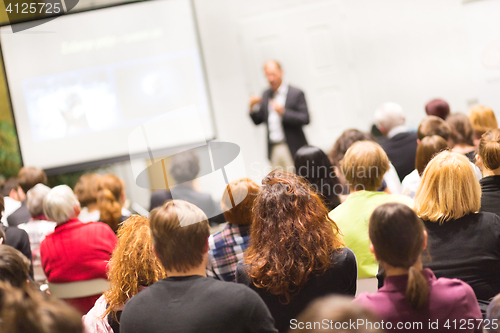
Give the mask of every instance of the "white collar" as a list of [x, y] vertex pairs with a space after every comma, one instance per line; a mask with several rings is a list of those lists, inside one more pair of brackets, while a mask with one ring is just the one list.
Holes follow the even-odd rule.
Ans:
[[408, 131], [406, 126], [404, 125], [398, 125], [390, 130], [387, 134], [387, 138], [389, 138], [389, 139], [397, 135], [398, 134], [403, 133]]

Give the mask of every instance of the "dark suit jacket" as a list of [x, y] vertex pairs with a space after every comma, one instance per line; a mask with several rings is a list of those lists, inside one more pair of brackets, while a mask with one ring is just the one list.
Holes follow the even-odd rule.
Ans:
[[26, 201], [27, 200], [23, 201], [21, 207], [20, 207], [10, 215], [7, 217], [7, 221], [9, 226], [14, 227], [18, 226], [19, 224], [26, 223], [30, 220], [31, 216], [27, 207], [27, 205]]
[[0, 226], [4, 228], [5, 236], [4, 244], [11, 246], [19, 251], [29, 259], [31, 263], [30, 270], [30, 275], [32, 279], [34, 275], [33, 271], [32, 255], [29, 237], [25, 230], [20, 229], [16, 227], [8, 227]]
[[417, 134], [415, 133], [405, 132], [407, 133], [400, 133], [380, 144], [388, 156], [389, 159], [394, 166], [398, 174], [400, 181], [402, 181], [406, 175], [415, 170], [415, 163], [417, 144]]
[[[304, 93], [300, 90], [292, 86], [289, 86], [285, 104], [285, 111], [282, 117], [282, 123], [286, 142], [293, 158], [295, 154], [302, 146], [307, 145], [307, 141], [301, 126], [309, 124], [309, 114]], [[268, 106], [269, 100], [272, 94], [272, 90], [268, 88], [263, 94], [259, 110], [250, 114], [253, 121], [257, 126], [265, 121], [267, 128], [268, 116], [269, 115]], [[269, 127], [268, 130], [268, 158], [271, 159], [271, 144], [269, 140]]]

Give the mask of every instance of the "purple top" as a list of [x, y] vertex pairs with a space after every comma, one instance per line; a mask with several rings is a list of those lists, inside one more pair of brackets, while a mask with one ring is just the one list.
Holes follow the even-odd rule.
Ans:
[[354, 302], [368, 308], [378, 315], [384, 322], [384, 329], [389, 332], [403, 331], [408, 332], [462, 332], [482, 332], [481, 325], [482, 316], [473, 290], [469, 285], [458, 279], [436, 278], [433, 272], [429, 269], [424, 269], [422, 273], [428, 282], [430, 293], [428, 303], [418, 310], [414, 310], [405, 297], [408, 275], [390, 276], [385, 278], [384, 286], [373, 294], [363, 293], [356, 298]]

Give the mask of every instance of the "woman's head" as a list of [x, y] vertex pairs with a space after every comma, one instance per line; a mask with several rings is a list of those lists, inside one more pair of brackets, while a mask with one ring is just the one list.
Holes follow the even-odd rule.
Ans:
[[484, 168], [491, 171], [496, 170], [500, 168], [500, 129], [494, 129], [486, 132], [482, 136], [479, 143], [478, 153], [479, 157], [478, 161], [482, 166]]
[[376, 208], [370, 216], [369, 225], [369, 235], [371, 242], [370, 248], [378, 260], [384, 265], [389, 265], [394, 268], [401, 268], [409, 270], [409, 281], [406, 295], [408, 300], [414, 308], [418, 308], [424, 304], [427, 300], [428, 294], [425, 280], [419, 271], [413, 267], [419, 259], [422, 252], [427, 244], [427, 236], [423, 222], [417, 216], [413, 210], [404, 204], [396, 203], [387, 203]]
[[425, 168], [431, 159], [438, 153], [444, 150], [448, 150], [448, 143], [441, 137], [437, 135], [433, 135], [424, 137], [419, 143], [417, 147], [415, 163], [415, 167], [419, 175], [421, 176]]
[[474, 139], [477, 140], [486, 132], [489, 130], [498, 128], [498, 123], [495, 114], [492, 109], [486, 106], [482, 105], [476, 105], [469, 109], [468, 116], [472, 125], [474, 132]]
[[44, 215], [50, 220], [62, 224], [72, 218], [77, 217], [80, 211], [80, 204], [70, 187], [66, 185], [58, 185], [51, 189], [45, 197], [43, 201], [43, 207]]
[[360, 131], [356, 129], [349, 129], [344, 131], [336, 141], [329, 155], [330, 160], [333, 166], [340, 166], [340, 162], [343, 158], [346, 152], [350, 147], [354, 143], [358, 141], [373, 141], [373, 137], [369, 134]]
[[311, 191], [306, 181], [296, 175], [279, 170], [274, 170], [263, 179], [263, 187], [255, 200], [253, 212], [254, 216], [251, 231], [250, 245], [245, 261], [249, 268], [249, 274], [256, 286], [267, 290], [273, 294], [283, 296], [289, 301], [289, 293], [299, 290], [307, 280], [310, 274], [314, 272], [324, 272], [331, 264], [331, 252], [344, 245], [337, 225], [328, 216], [328, 211], [317, 195]]
[[155, 256], [152, 249], [152, 241], [148, 218], [133, 215], [124, 222], [118, 232], [118, 241], [110, 259], [108, 277], [111, 287], [105, 294], [106, 301], [109, 305], [105, 315], [111, 313], [114, 307], [124, 304], [126, 300], [137, 294], [140, 290], [141, 286], [146, 287], [165, 277], [165, 272], [159, 261]]
[[6, 245], [0, 244], [0, 281], [7, 282], [16, 287], [20, 287], [27, 283], [29, 276], [31, 262], [19, 251], [10, 246]]
[[[224, 191], [221, 202], [221, 207], [226, 221], [232, 224], [239, 225], [251, 225], [253, 216], [252, 211], [254, 201], [260, 190], [259, 186], [249, 178], [242, 178], [232, 182], [226, 187], [226, 191]], [[236, 206], [232, 206], [234, 202]]]
[[100, 213], [100, 220], [109, 225], [115, 233], [117, 230], [121, 215], [121, 211], [124, 200], [124, 184], [122, 180], [113, 174], [106, 174], [100, 178], [98, 183], [97, 202]]
[[423, 219], [435, 222], [443, 223], [449, 220], [456, 219], [479, 210], [481, 201], [481, 189], [470, 161], [464, 155], [447, 151], [443, 151], [434, 157], [428, 164], [423, 173], [421, 182], [416, 194], [414, 207], [417, 214]]
[[96, 204], [97, 202], [98, 185], [101, 177], [98, 173], [90, 173], [89, 174], [85, 174], [81, 176], [75, 186], [74, 191], [82, 207], [88, 207], [89, 205]]
[[333, 167], [327, 155], [319, 148], [311, 146], [304, 146], [299, 149], [295, 155], [295, 173], [309, 181], [313, 188], [312, 190], [322, 195], [326, 202], [328, 208], [332, 209], [339, 205], [340, 201], [337, 194], [342, 194], [342, 189]]
[[473, 146], [473, 130], [472, 125], [469, 119], [465, 114], [459, 113], [455, 113], [450, 115], [446, 118], [446, 122], [450, 126], [451, 130], [451, 140], [453, 141], [453, 145], [464, 145]]
[[355, 191], [360, 190], [365, 190], [374, 191], [381, 186], [384, 175], [390, 169], [389, 160], [386, 153], [379, 144], [371, 141], [358, 141], [349, 148], [341, 162], [342, 171], [350, 188]]

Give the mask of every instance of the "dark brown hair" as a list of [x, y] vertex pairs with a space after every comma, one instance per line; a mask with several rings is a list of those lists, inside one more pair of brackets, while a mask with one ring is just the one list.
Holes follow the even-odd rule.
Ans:
[[221, 202], [221, 207], [224, 213], [223, 214], [227, 222], [237, 225], [251, 225], [253, 216], [252, 210], [253, 204], [260, 190], [259, 186], [249, 178], [241, 178], [230, 183], [226, 188], [223, 194]]
[[495, 170], [500, 168], [500, 129], [494, 129], [488, 131], [482, 135], [479, 144], [478, 152], [481, 159], [484, 167], [490, 170]]
[[417, 138], [420, 140], [427, 136], [436, 135], [440, 136], [447, 141], [449, 140], [451, 134], [451, 130], [449, 125], [442, 119], [438, 117], [434, 116], [428, 116], [421, 122], [418, 128], [417, 134]]
[[109, 225], [116, 234], [120, 220], [122, 207], [119, 201], [121, 195], [124, 189], [124, 186], [122, 180], [113, 174], [106, 174], [100, 178], [98, 183], [97, 202], [100, 213], [100, 220]]
[[323, 273], [332, 265], [331, 256], [333, 252], [344, 245], [338, 227], [334, 221], [329, 218], [328, 211], [318, 196], [309, 187], [307, 182], [300, 177], [278, 169], [271, 172], [263, 180], [263, 187], [254, 204], [254, 217], [251, 229], [250, 245], [247, 251], [245, 262], [248, 268], [248, 272], [255, 286], [266, 290], [275, 295], [283, 295], [287, 303], [291, 299], [290, 294], [298, 291], [307, 282], [310, 275]]
[[444, 150], [448, 149], [448, 143], [441, 137], [437, 135], [431, 135], [423, 138], [420, 142], [417, 147], [415, 163], [415, 167], [421, 177], [427, 165], [436, 154]]
[[74, 188], [74, 192], [76, 196], [82, 207], [86, 207], [90, 204], [97, 202], [97, 197], [99, 181], [101, 177], [98, 173], [89, 173], [81, 176], [76, 184]]
[[[21, 252], [10, 246], [2, 244], [0, 244], [0, 281], [8, 282], [12, 285], [16, 287], [20, 287], [25, 284], [29, 277], [30, 266], [31, 264], [30, 262]], [[1, 225], [0, 228], [4, 228]]]
[[426, 113], [427, 115], [432, 116], [436, 116], [444, 120], [447, 118], [450, 112], [450, 108], [449, 104], [445, 101], [441, 99], [434, 99], [427, 103], [425, 107]]
[[465, 114], [459, 113], [455, 113], [450, 115], [446, 118], [446, 122], [450, 126], [451, 132], [451, 138], [455, 144], [465, 144], [470, 146], [474, 146], [473, 139], [473, 130], [472, 125], [469, 119]]
[[375, 209], [371, 215], [369, 222], [369, 237], [375, 250], [378, 260], [386, 263], [394, 267], [409, 269], [406, 293], [406, 297], [413, 309], [418, 309], [426, 303], [429, 296], [429, 292], [427, 282], [422, 273], [413, 266], [417, 261], [423, 250], [424, 242], [424, 232], [425, 228], [423, 223], [411, 208], [401, 203], [386, 203]]
[[156, 252], [165, 270], [169, 271], [174, 269], [180, 272], [185, 272], [201, 264], [207, 249], [207, 241], [210, 234], [208, 221], [206, 216], [201, 209], [192, 204], [182, 200], [169, 200], [160, 207], [154, 209], [150, 215], [150, 225], [153, 242]]
[[356, 129], [348, 129], [343, 132], [336, 141], [333, 146], [329, 154], [330, 160], [333, 166], [340, 166], [340, 162], [343, 158], [345, 154], [352, 144], [358, 141], [374, 141], [373, 136], [367, 133], [362, 132]]
[[19, 185], [24, 192], [25, 193], [33, 187], [38, 183], [47, 184], [47, 177], [45, 173], [42, 169], [34, 167], [27, 166], [23, 167], [19, 170], [17, 180]]

